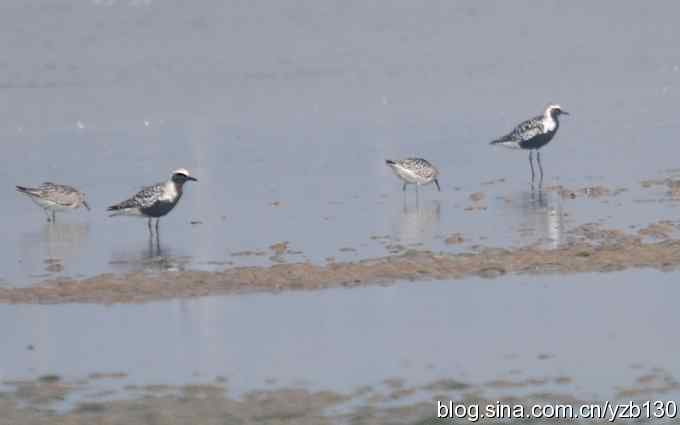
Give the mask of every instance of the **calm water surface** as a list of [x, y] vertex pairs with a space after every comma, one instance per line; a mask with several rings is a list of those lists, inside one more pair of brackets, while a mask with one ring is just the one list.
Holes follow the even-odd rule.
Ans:
[[[49, 277], [160, 269], [220, 269], [230, 262], [268, 264], [272, 242], [290, 241], [288, 261], [364, 258], [388, 254], [387, 244], [414, 245], [434, 249], [459, 250], [474, 244], [505, 246], [543, 240], [557, 246], [565, 230], [583, 222], [604, 221], [615, 226], [642, 225], [661, 219], [676, 219], [674, 203], [632, 203], [636, 198], [659, 198], [639, 191], [639, 180], [668, 175], [666, 170], [678, 167], [677, 151], [680, 49], [676, 2], [662, 2], [652, 8], [640, 3], [578, 1], [550, 5], [492, 2], [373, 2], [209, 2], [189, 6], [182, 2], [54, 1], [4, 2], [0, 7], [0, 38], [5, 42], [0, 67], [0, 141], [3, 147], [1, 206], [0, 285], [26, 285]], [[527, 153], [493, 149], [486, 143], [542, 109], [547, 102], [559, 102], [574, 115], [565, 118], [559, 135], [543, 154], [547, 185], [624, 187], [630, 191], [605, 201], [564, 201], [549, 193], [537, 204], [529, 191]], [[131, 195], [143, 185], [161, 181], [178, 166], [189, 168], [201, 181], [188, 187], [180, 206], [162, 222], [160, 252], [149, 243], [143, 221], [107, 217], [104, 208]], [[41, 211], [14, 191], [14, 184], [38, 184], [46, 179], [72, 184], [87, 192], [94, 211], [63, 216], [56, 225], [47, 225]], [[383, 163], [385, 157], [426, 156], [442, 170], [443, 191], [424, 190], [417, 210], [410, 192], [405, 209], [399, 183]], [[470, 193], [485, 192], [484, 210], [468, 211]], [[464, 233], [466, 245], [447, 247], [442, 239], [454, 232]], [[232, 256], [242, 251], [263, 251], [261, 256]], [[504, 178], [504, 183], [482, 184]]]
[[517, 383], [530, 378], [571, 378], [569, 384], [520, 387], [507, 390], [487, 388], [489, 396], [505, 391], [517, 396], [543, 390], [590, 399], [613, 399], [621, 389], [639, 387], [635, 380], [651, 373], [680, 377], [677, 359], [680, 342], [672, 336], [680, 317], [674, 302], [680, 294], [675, 273], [640, 271], [632, 272], [541, 277], [509, 277], [493, 280], [473, 279], [451, 282], [407, 283], [386, 287], [323, 290], [314, 292], [215, 297], [135, 305], [98, 306], [94, 305], [10, 306], [0, 308], [0, 331], [4, 336], [0, 381], [58, 373], [66, 380], [76, 380], [98, 372], [121, 372], [129, 375], [124, 380], [96, 381], [90, 389], [95, 393], [107, 385], [125, 397], [124, 384], [181, 384], [213, 381], [217, 376], [226, 377], [232, 397], [251, 390], [292, 386], [348, 392], [366, 385], [379, 387], [386, 378], [401, 378], [407, 387], [422, 385], [445, 378], [479, 386], [498, 379]]

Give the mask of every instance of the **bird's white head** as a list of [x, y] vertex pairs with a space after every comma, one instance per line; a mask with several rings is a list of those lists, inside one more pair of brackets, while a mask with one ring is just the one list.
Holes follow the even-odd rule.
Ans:
[[192, 176], [191, 175], [187, 169], [182, 168], [172, 171], [171, 180], [177, 183], [182, 184], [186, 182], [187, 181], [198, 181], [197, 179]]
[[561, 106], [558, 104], [551, 104], [546, 107], [546, 109], [544, 115], [551, 118], [555, 119], [561, 115], [570, 115], [567, 111], [563, 110]]

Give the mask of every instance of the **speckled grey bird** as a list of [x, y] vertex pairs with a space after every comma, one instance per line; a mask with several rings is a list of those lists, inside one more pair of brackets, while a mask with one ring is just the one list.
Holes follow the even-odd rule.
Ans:
[[532, 183], [534, 179], [533, 156], [533, 150], [537, 150], [537, 158], [542, 180], [543, 176], [543, 171], [541, 162], [539, 149], [546, 145], [552, 140], [559, 128], [559, 119], [560, 115], [570, 115], [557, 104], [551, 104], [545, 108], [544, 114], [524, 121], [519, 124], [509, 133], [496, 140], [490, 142], [490, 144], [504, 146], [509, 148], [530, 150], [529, 160], [531, 169]]
[[417, 189], [420, 186], [434, 183], [439, 191], [441, 190], [438, 180], [439, 172], [436, 167], [426, 160], [421, 158], [408, 158], [400, 160], [385, 160], [386, 163], [403, 182], [402, 190], [405, 191], [408, 184], [415, 184]]
[[152, 219], [156, 217], [156, 231], [158, 231], [159, 219], [169, 213], [177, 204], [182, 197], [184, 184], [188, 181], [198, 181], [187, 170], [182, 168], [172, 172], [170, 179], [168, 181], [159, 183], [145, 187], [140, 191], [130, 198], [118, 204], [108, 207], [107, 211], [112, 211], [111, 217], [121, 215], [141, 217], [149, 219], [148, 223], [149, 231], [151, 231]]
[[62, 211], [73, 210], [83, 207], [90, 210], [90, 208], [86, 201], [86, 195], [71, 186], [46, 182], [37, 187], [32, 187], [16, 186], [16, 190], [20, 193], [27, 195], [30, 199], [44, 210], [47, 216], [47, 222], [55, 221], [56, 217], [56, 211]]

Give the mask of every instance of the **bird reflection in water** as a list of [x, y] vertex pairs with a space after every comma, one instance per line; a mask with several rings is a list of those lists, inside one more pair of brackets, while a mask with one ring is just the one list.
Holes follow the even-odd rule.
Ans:
[[170, 251], [162, 247], [159, 232], [149, 233], [148, 246], [148, 250], [145, 256], [141, 260], [141, 264], [146, 271], [170, 271], [183, 270], [185, 265], [189, 260], [178, 257], [174, 257], [170, 255]]
[[148, 258], [153, 258], [162, 256], [162, 252], [160, 244], [160, 237], [158, 232], [153, 233], [149, 232], [148, 248]]
[[421, 201], [414, 204], [404, 202], [399, 214], [393, 224], [393, 233], [394, 237], [404, 243], [410, 244], [427, 242], [433, 240], [438, 233], [441, 213], [441, 202], [437, 200], [429, 201]]
[[114, 253], [110, 264], [122, 272], [146, 272], [175, 271], [184, 270], [190, 261], [190, 258], [173, 256], [171, 250], [163, 246], [158, 232], [149, 233], [148, 241], [145, 247], [137, 251]]
[[534, 239], [541, 243], [545, 243], [549, 248], [558, 248], [563, 241], [564, 233], [564, 216], [562, 200], [558, 193], [554, 192], [545, 192], [541, 186], [534, 188], [527, 192], [520, 192], [519, 201], [511, 203], [518, 207], [511, 209], [517, 213], [520, 220], [519, 229], [520, 236], [525, 236], [530, 235]]
[[44, 245], [47, 256], [42, 260], [46, 271], [50, 273], [58, 273], [64, 271], [64, 263], [70, 258], [78, 256], [82, 251], [83, 246], [89, 232], [89, 225], [84, 223], [69, 223], [55, 222], [43, 224], [40, 233], [40, 243]]

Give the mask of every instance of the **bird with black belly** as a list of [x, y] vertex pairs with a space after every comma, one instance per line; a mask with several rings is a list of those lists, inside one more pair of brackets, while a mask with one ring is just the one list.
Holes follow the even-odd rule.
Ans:
[[188, 171], [182, 168], [172, 172], [170, 179], [168, 181], [159, 183], [145, 187], [140, 191], [130, 198], [120, 203], [110, 206], [107, 210], [112, 212], [111, 217], [116, 216], [135, 216], [149, 219], [148, 224], [149, 232], [152, 232], [152, 220], [156, 217], [156, 234], [158, 234], [159, 218], [169, 213], [177, 204], [182, 197], [184, 184], [189, 181], [198, 181], [196, 178], [192, 177]]
[[549, 104], [542, 115], [526, 120], [517, 125], [512, 131], [496, 140], [489, 143], [492, 145], [499, 145], [510, 148], [517, 149], [530, 150], [529, 159], [531, 170], [531, 179], [533, 184], [535, 177], [533, 162], [533, 151], [537, 151], [537, 161], [540, 173], [540, 183], [542, 183], [543, 177], [543, 170], [540, 155], [540, 149], [551, 141], [557, 132], [560, 124], [559, 119], [560, 115], [569, 115], [569, 113], [563, 110], [560, 105], [554, 104]]

